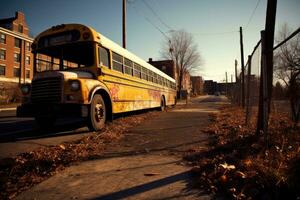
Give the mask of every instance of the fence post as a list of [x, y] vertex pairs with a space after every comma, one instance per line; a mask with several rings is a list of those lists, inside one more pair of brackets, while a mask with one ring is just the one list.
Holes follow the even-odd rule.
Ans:
[[266, 17], [265, 26], [265, 34], [266, 54], [266, 61], [267, 75], [268, 83], [267, 81], [268, 97], [268, 112], [270, 112], [270, 107], [272, 95], [273, 85], [273, 56], [274, 36], [275, 24], [276, 14], [277, 0], [268, 0], [267, 5]]
[[237, 70], [237, 60], [235, 60], [235, 97], [236, 105], [237, 103], [240, 107], [240, 99], [239, 101], [240, 97], [239, 91], [239, 87], [238, 83], [239, 85]]
[[243, 109], [245, 106], [245, 86], [244, 82], [245, 84], [244, 77], [245, 79], [244, 74], [245, 76], [244, 71], [244, 58], [243, 41], [243, 36], [242, 27], [240, 27], [240, 41], [241, 57], [241, 74], [242, 72], [241, 79], [241, 102]]
[[248, 57], [248, 67], [247, 82], [247, 87], [246, 102], [246, 123], [248, 126], [249, 122], [250, 118], [251, 118], [250, 111], [250, 92], [251, 76], [251, 60], [252, 56], [250, 54]]
[[268, 86], [267, 63], [266, 48], [266, 44], [265, 31], [261, 31], [261, 44], [262, 48], [261, 55], [261, 76], [260, 87], [259, 108], [258, 112], [257, 131], [257, 135], [262, 131], [264, 134], [264, 139], [267, 146], [269, 146], [268, 144], [269, 140], [268, 129], [268, 107], [269, 109], [268, 102]]

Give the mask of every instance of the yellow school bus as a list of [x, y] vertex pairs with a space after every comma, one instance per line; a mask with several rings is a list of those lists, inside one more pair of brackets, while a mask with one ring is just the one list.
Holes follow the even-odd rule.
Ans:
[[34, 117], [39, 126], [43, 127], [48, 126], [52, 126], [56, 119], [63, 116], [78, 116], [86, 118], [88, 127], [93, 130], [101, 130], [107, 120], [112, 120], [113, 114], [144, 109], [159, 107], [164, 110], [165, 106], [174, 105], [176, 101], [176, 89], [175, 80], [127, 50], [102, 35], [91, 28], [87, 26], [79, 24], [62, 24], [51, 28], [39, 34], [35, 39], [32, 45], [32, 52], [34, 56], [34, 76], [30, 85], [26, 84], [21, 86], [21, 90], [24, 96], [22, 105], [17, 108], [17, 117]]

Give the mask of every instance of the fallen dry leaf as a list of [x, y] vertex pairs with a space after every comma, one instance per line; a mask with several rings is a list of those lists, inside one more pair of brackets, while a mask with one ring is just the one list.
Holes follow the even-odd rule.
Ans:
[[60, 144], [59, 147], [64, 150], [66, 149], [64, 145], [62, 144]]
[[225, 162], [224, 164], [220, 164], [220, 166], [227, 170], [231, 170], [237, 168], [233, 165], [229, 165]]

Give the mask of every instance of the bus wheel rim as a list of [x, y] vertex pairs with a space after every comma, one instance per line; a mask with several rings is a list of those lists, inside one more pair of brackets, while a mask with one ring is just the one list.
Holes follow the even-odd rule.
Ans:
[[101, 103], [97, 103], [95, 106], [95, 118], [97, 122], [101, 122], [99, 121], [103, 120], [104, 116], [104, 112], [103, 105]]

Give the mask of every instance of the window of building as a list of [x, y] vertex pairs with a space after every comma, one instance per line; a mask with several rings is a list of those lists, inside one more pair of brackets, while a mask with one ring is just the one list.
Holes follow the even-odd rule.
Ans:
[[18, 32], [23, 33], [23, 25], [19, 24], [18, 27]]
[[0, 43], [5, 44], [6, 44], [6, 35], [2, 33], [0, 33]]
[[133, 62], [130, 60], [126, 58], [124, 60], [124, 69], [126, 74], [132, 75], [133, 67]]
[[30, 63], [30, 56], [26, 56], [25, 61], [25, 63], [29, 65]]
[[6, 50], [4, 49], [0, 49], [0, 58], [1, 60], [5, 60], [6, 58]]
[[115, 53], [114, 52], [112, 56], [113, 64], [113, 69], [117, 71], [122, 72], [123, 70], [122, 71], [123, 65], [123, 57], [120, 55]]
[[28, 42], [26, 42], [26, 49], [27, 51], [31, 51], [30, 43]]
[[15, 47], [21, 48], [21, 40], [17, 38], [15, 38]]
[[18, 53], [14, 53], [14, 61], [16, 62], [20, 62], [20, 54]]
[[19, 77], [20, 75], [20, 68], [16, 67], [15, 66], [13, 71], [14, 77]]
[[103, 66], [110, 67], [109, 58], [109, 54], [108, 50], [102, 47], [99, 48], [99, 52], [100, 60], [99, 58], [100, 62], [100, 65]]
[[26, 78], [28, 78], [29, 80], [30, 76], [30, 70], [28, 69], [26, 69]]
[[0, 76], [5, 76], [5, 65], [0, 65]]

